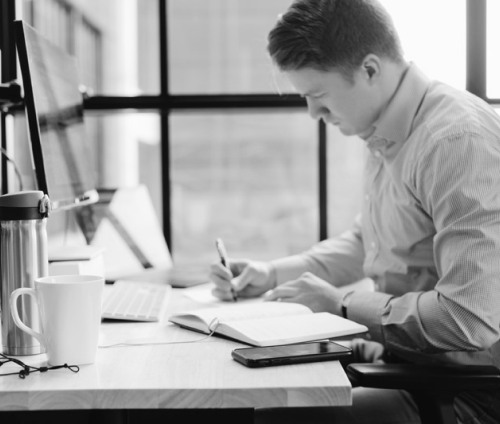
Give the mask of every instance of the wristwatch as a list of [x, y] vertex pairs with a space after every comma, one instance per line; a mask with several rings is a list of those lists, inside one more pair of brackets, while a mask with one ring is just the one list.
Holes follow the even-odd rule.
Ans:
[[346, 293], [342, 299], [341, 304], [341, 311], [343, 318], [346, 318], [347, 320], [347, 308], [351, 299], [352, 295], [355, 292], [353, 291]]

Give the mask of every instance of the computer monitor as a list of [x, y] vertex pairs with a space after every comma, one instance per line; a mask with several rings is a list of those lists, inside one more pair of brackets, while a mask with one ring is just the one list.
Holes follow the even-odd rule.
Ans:
[[95, 175], [90, 164], [89, 151], [85, 134], [83, 111], [83, 98], [79, 88], [80, 84], [76, 59], [52, 43], [23, 21], [15, 21], [16, 41], [24, 91], [24, 98], [32, 151], [33, 163], [38, 189], [49, 195], [53, 210], [70, 208], [95, 202], [99, 199], [95, 187]]

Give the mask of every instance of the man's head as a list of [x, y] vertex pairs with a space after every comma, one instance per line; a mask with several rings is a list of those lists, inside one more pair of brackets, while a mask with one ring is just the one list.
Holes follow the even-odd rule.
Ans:
[[279, 20], [268, 36], [268, 50], [272, 58], [280, 70], [287, 71], [308, 68], [324, 71], [335, 69], [349, 78], [352, 72], [358, 68], [368, 54], [374, 54], [379, 57], [397, 62], [403, 61], [403, 54], [397, 33], [390, 17], [382, 6], [375, 0], [296, 0]]
[[390, 17], [376, 0], [296, 0], [279, 20], [269, 35], [268, 51], [279, 69], [284, 72], [299, 93], [306, 98], [311, 116], [337, 126], [346, 135], [368, 136], [374, 123], [394, 93], [406, 64], [397, 34]]

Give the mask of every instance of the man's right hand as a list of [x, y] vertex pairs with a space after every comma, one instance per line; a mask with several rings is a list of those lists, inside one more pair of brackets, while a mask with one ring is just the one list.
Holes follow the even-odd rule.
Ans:
[[212, 294], [220, 299], [229, 301], [233, 299], [231, 292], [231, 283], [239, 297], [257, 297], [276, 286], [276, 277], [273, 266], [269, 262], [254, 261], [242, 259], [229, 260], [230, 271], [219, 262], [212, 264], [209, 279], [216, 284]]

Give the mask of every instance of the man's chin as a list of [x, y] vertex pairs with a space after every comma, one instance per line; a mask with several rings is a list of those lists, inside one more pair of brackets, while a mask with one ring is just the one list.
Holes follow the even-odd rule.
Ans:
[[351, 136], [356, 135], [356, 132], [351, 128], [347, 128], [337, 125], [335, 125], [343, 135], [347, 136]]
[[351, 127], [347, 127], [343, 125], [338, 123], [329, 122], [327, 123], [337, 128], [343, 135], [348, 136], [353, 136], [358, 135], [358, 134], [355, 129]]
[[361, 138], [362, 139], [366, 139], [370, 137], [373, 133], [375, 131], [375, 127], [371, 127], [367, 129], [363, 130], [355, 130], [357, 129], [351, 127], [347, 127], [337, 126], [337, 127], [342, 134], [346, 136], [357, 136]]

